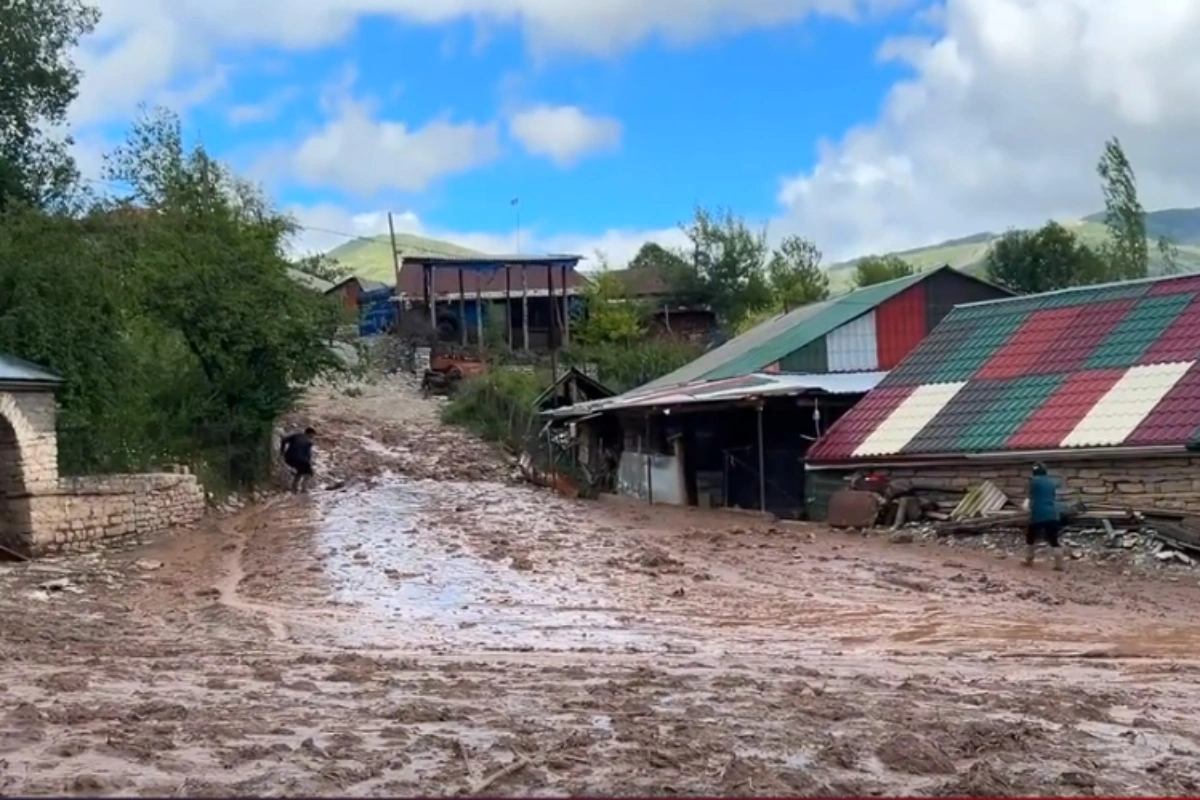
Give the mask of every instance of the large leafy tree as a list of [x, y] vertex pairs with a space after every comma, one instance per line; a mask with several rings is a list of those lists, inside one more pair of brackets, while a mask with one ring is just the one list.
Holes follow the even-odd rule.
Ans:
[[829, 295], [829, 278], [820, 265], [822, 254], [813, 243], [799, 236], [789, 236], [784, 238], [780, 244], [773, 252], [767, 266], [767, 275], [775, 306], [784, 311], [827, 299]]
[[292, 220], [278, 213], [254, 187], [236, 177], [199, 147], [186, 148], [178, 118], [161, 110], [144, 116], [134, 125], [126, 143], [107, 159], [108, 179], [129, 186], [132, 200], [142, 210], [130, 240], [139, 301], [149, 319], [176, 335], [198, 370], [186, 411], [198, 422], [220, 431], [231, 444], [228, 467], [233, 481], [251, 480], [260, 468], [276, 418], [293, 408], [306, 382], [340, 365], [332, 346], [340, 318], [336, 304], [311, 292], [289, 278], [282, 244], [293, 231]]
[[1052, 220], [1036, 231], [1009, 231], [996, 242], [988, 253], [985, 264], [988, 280], [1020, 293], [1031, 294], [1102, 282], [1108, 279], [1108, 270], [1104, 260], [1094, 251], [1085, 245], [1070, 231]]
[[689, 241], [689, 247], [678, 255], [678, 261], [669, 264], [664, 278], [677, 302], [702, 303], [710, 306], [722, 324], [732, 328], [747, 315], [770, 306], [771, 292], [765, 268], [768, 253], [765, 232], [752, 230], [742, 218], [727, 210], [710, 211], [704, 208], [696, 208], [691, 222], [681, 226]]
[[861, 288], [914, 274], [914, 268], [905, 260], [894, 254], [886, 255], [869, 255], [861, 258], [855, 263], [853, 280], [856, 287]]
[[96, 10], [78, 0], [8, 0], [0, 4], [0, 210], [16, 201], [41, 206], [67, 201], [77, 173], [68, 152], [69, 139], [60, 134], [69, 106], [76, 96], [80, 75], [70, 56], [82, 36], [91, 33], [99, 19]]

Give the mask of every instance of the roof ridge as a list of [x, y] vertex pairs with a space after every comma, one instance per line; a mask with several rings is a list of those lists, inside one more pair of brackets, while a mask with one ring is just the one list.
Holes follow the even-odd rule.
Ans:
[[1125, 279], [1097, 284], [1070, 287], [1032, 294], [1021, 294], [1011, 297], [957, 304], [956, 308], [976, 307], [1018, 301], [1033, 298], [1040, 298], [1108, 289], [1120, 286], [1133, 286], [1145, 283], [1165, 283], [1176, 280], [1195, 279], [1200, 279], [1200, 273], [1186, 273], [1177, 275], [1151, 276], [1144, 278]]

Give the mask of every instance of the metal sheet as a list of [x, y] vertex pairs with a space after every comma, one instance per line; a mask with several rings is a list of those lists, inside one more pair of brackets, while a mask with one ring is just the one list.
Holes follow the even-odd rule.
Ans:
[[873, 310], [833, 330], [825, 336], [828, 371], [836, 373], [873, 371], [878, 369], [878, 362], [875, 314]]

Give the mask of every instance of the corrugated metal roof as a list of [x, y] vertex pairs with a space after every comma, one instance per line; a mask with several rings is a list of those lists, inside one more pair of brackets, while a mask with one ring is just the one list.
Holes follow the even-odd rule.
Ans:
[[935, 270], [893, 280], [856, 290], [841, 296], [799, 308], [766, 321], [679, 369], [647, 384], [643, 388], [658, 388], [687, 383], [701, 379], [713, 380], [750, 374], [763, 369], [840, 326], [870, 311], [885, 301], [934, 274]]
[[50, 384], [58, 384], [62, 382], [61, 378], [31, 363], [10, 355], [0, 353], [0, 383], [41, 385]]
[[857, 461], [880, 462], [909, 457], [961, 456], [1090, 448], [1181, 448], [1200, 438], [1200, 276], [1189, 275], [1080, 288], [1017, 298], [960, 305], [862, 402], [841, 418], [809, 452], [810, 463], [827, 465]]
[[593, 414], [641, 408], [670, 407], [693, 404], [729, 402], [748, 398], [813, 393], [837, 395], [852, 394], [866, 394], [887, 375], [883, 372], [799, 375], [793, 374], [767, 374], [759, 373], [722, 380], [702, 381], [655, 390], [644, 387], [616, 397], [583, 403], [549, 412], [545, 415], [558, 418], [576, 418]]
[[570, 254], [524, 255], [504, 254], [483, 254], [464, 256], [432, 255], [406, 255], [402, 257], [402, 266], [411, 264], [440, 267], [470, 269], [498, 269], [507, 266], [515, 267], [526, 266], [542, 266], [564, 264], [572, 266], [583, 260], [583, 256]]
[[299, 283], [317, 291], [324, 293], [330, 290], [334, 287], [333, 283], [297, 269], [289, 267], [287, 271], [289, 277]]

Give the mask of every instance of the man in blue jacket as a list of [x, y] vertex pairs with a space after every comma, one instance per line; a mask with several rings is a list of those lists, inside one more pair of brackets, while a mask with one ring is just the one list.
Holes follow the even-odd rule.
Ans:
[[1039, 539], [1045, 540], [1053, 552], [1055, 571], [1063, 571], [1063, 558], [1059, 540], [1060, 515], [1057, 496], [1058, 488], [1055, 482], [1048, 474], [1044, 464], [1038, 463], [1033, 467], [1028, 496], [1029, 523], [1026, 534], [1026, 554], [1024, 562], [1025, 566], [1033, 566], [1037, 543]]

